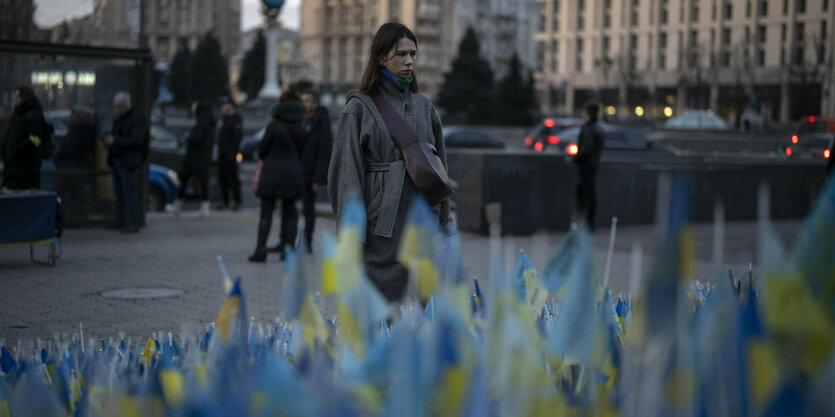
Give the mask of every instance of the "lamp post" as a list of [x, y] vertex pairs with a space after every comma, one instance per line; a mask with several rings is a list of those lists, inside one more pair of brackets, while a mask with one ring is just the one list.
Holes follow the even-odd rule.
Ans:
[[267, 31], [265, 81], [264, 85], [258, 95], [258, 97], [266, 99], [275, 99], [279, 97], [282, 91], [278, 83], [278, 63], [277, 54], [278, 32], [278, 17], [285, 0], [262, 0], [264, 6], [262, 10], [265, 18]]

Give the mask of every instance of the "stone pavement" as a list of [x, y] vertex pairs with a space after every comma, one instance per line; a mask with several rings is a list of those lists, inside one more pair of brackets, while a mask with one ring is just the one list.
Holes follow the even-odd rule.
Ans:
[[[29, 247], [0, 247], [0, 345], [16, 345], [20, 339], [27, 343], [37, 338], [52, 339], [54, 335], [73, 334], [83, 324], [85, 339], [117, 337], [121, 331], [135, 340], [150, 336], [152, 332], [195, 333], [206, 328], [215, 318], [223, 299], [221, 277], [216, 259], [220, 254], [232, 276], [241, 276], [248, 314], [261, 323], [273, 323], [279, 313], [281, 262], [272, 254], [266, 264], [252, 264], [246, 258], [254, 249], [258, 212], [253, 207], [239, 212], [213, 212], [209, 219], [196, 219], [185, 214], [178, 219], [162, 212], [148, 215], [148, 226], [134, 236], [102, 229], [66, 229], [63, 238], [63, 255], [54, 268], [29, 263]], [[630, 274], [632, 245], [640, 242], [644, 255], [642, 262], [644, 274], [650, 267], [655, 239], [652, 226], [625, 226], [618, 230], [612, 265], [611, 286], [616, 293], [627, 290]], [[511, 271], [518, 259], [519, 249], [525, 249], [535, 267], [541, 271], [565, 233], [503, 238], [506, 268]], [[756, 224], [747, 222], [727, 224], [725, 260], [738, 276], [742, 276], [756, 253]], [[464, 265], [469, 276], [476, 276], [487, 286], [489, 237], [462, 232]], [[695, 225], [698, 260], [698, 278], [706, 282], [715, 276], [716, 268], [710, 261], [712, 254], [712, 224]], [[102, 296], [103, 292], [133, 287], [181, 290], [182, 295], [166, 298], [140, 299], [116, 299]], [[609, 231], [601, 228], [595, 236], [596, 264], [600, 274], [604, 272]], [[784, 243], [791, 244], [801, 224], [799, 220], [775, 222], [775, 226]], [[330, 218], [320, 218], [318, 229], [334, 232], [335, 222]], [[270, 243], [276, 242], [278, 233], [276, 219]], [[45, 246], [35, 247], [37, 255], [44, 255]], [[333, 314], [332, 305], [326, 302], [326, 314]], [[318, 288], [318, 278], [312, 278], [313, 288]]]

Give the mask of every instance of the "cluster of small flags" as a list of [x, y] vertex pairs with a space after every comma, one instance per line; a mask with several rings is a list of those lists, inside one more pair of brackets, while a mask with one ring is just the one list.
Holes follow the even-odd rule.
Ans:
[[[0, 416], [351, 416], [355, 415], [398, 416], [540, 416], [566, 415], [625, 416], [758, 416], [835, 414], [831, 383], [835, 377], [835, 180], [828, 184], [790, 254], [781, 253], [768, 227], [761, 238], [772, 254], [761, 278], [750, 275], [741, 281], [717, 279], [711, 286], [692, 281], [693, 239], [687, 225], [687, 183], [674, 187], [668, 227], [640, 298], [617, 296], [599, 285], [590, 234], [579, 228], [570, 232], [540, 274], [523, 252], [511, 276], [503, 276], [500, 253], [489, 254], [494, 266], [487, 286], [464, 278], [458, 237], [440, 232], [426, 203], [418, 202], [411, 210], [398, 257], [413, 277], [406, 305], [390, 306], [363, 273], [361, 248], [366, 226], [362, 203], [352, 201], [340, 223], [339, 239], [325, 235], [321, 255], [321, 295], [310, 288], [311, 257], [290, 254], [282, 278], [282, 320], [269, 328], [247, 320], [243, 286], [220, 265], [226, 298], [211, 329], [194, 335], [155, 334], [136, 348], [125, 339], [84, 343], [83, 336], [0, 348]], [[334, 300], [337, 315], [327, 318], [322, 312], [322, 297]]]

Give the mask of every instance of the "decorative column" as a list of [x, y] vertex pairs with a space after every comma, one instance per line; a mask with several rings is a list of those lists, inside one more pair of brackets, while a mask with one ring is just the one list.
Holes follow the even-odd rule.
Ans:
[[277, 57], [278, 33], [279, 26], [278, 19], [284, 0], [262, 0], [264, 5], [263, 12], [265, 19], [267, 33], [266, 42], [266, 52], [265, 83], [258, 95], [258, 97], [266, 99], [277, 99], [282, 93], [281, 88], [278, 83], [278, 61]]

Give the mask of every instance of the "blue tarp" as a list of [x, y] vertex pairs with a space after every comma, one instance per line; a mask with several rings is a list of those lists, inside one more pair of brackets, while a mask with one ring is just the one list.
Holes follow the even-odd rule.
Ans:
[[26, 243], [39, 242], [50, 239], [55, 237], [57, 196], [55, 192], [33, 191], [11, 191], [0, 193], [0, 244], [15, 243]]

